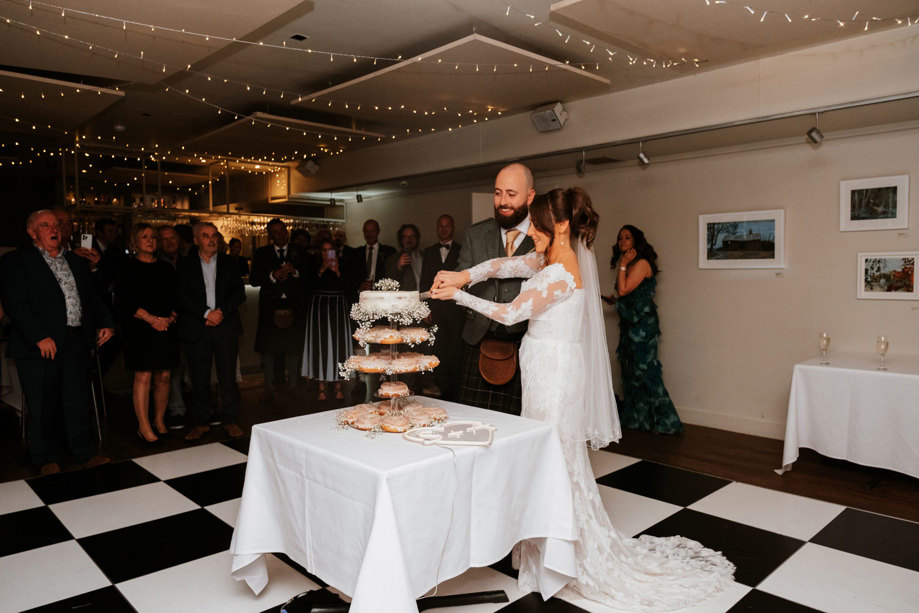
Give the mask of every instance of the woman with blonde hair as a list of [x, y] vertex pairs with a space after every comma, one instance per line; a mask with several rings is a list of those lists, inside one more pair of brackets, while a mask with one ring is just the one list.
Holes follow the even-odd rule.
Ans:
[[[135, 251], [134, 257], [124, 259], [117, 272], [115, 284], [115, 298], [116, 310], [122, 322], [124, 341], [124, 358], [127, 369], [134, 372], [133, 387], [133, 402], [138, 424], [137, 435], [148, 444], [154, 444], [170, 432], [163, 421], [170, 392], [170, 370], [177, 364], [179, 345], [174, 324], [176, 320], [175, 301], [176, 292], [175, 271], [171, 265], [157, 258], [157, 232], [150, 224], [141, 223], [134, 226], [132, 234]], [[153, 392], [153, 424], [150, 423], [150, 399], [151, 385]]]

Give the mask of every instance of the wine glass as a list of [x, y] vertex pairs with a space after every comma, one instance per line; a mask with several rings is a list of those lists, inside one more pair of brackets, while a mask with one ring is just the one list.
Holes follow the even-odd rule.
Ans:
[[889, 346], [889, 342], [887, 337], [882, 335], [877, 337], [876, 342], [876, 351], [880, 354], [881, 358], [880, 365], [877, 370], [884, 371], [888, 370], [885, 364], [885, 355], [887, 352]]
[[826, 356], [828, 348], [830, 344], [831, 339], [828, 333], [822, 332], [818, 338], [818, 346], [822, 354], [820, 365], [828, 365], [829, 363]]

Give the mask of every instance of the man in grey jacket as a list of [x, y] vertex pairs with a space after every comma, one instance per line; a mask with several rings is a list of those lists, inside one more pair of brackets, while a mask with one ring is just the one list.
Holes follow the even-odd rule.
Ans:
[[[456, 270], [464, 270], [490, 259], [512, 255], [522, 255], [534, 249], [532, 239], [525, 234], [529, 228], [528, 207], [535, 195], [533, 175], [525, 165], [514, 163], [503, 168], [496, 177], [494, 192], [494, 217], [474, 224], [466, 230]], [[519, 364], [513, 378], [503, 385], [493, 385], [484, 380], [478, 368], [482, 339], [496, 339], [509, 341], [518, 346], [526, 330], [526, 322], [505, 327], [467, 308], [463, 336], [465, 346], [458, 402], [474, 406], [516, 414], [521, 413], [521, 388]], [[490, 279], [467, 288], [470, 293], [484, 299], [501, 303], [511, 303], [520, 291], [521, 279]]]

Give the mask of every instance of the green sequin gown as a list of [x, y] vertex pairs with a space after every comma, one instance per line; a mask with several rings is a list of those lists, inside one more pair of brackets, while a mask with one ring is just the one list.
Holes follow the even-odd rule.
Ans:
[[646, 279], [632, 292], [618, 299], [617, 308], [620, 318], [620, 338], [617, 351], [622, 373], [624, 401], [619, 408], [620, 421], [623, 427], [657, 431], [666, 434], [682, 433], [683, 427], [670, 397], [662, 381], [662, 367], [657, 357], [660, 330], [657, 309], [653, 299], [656, 282], [654, 276]]

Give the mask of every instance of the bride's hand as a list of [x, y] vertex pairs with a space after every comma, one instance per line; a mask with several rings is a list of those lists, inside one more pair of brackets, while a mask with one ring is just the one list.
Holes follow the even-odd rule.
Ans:
[[430, 296], [431, 298], [441, 300], [449, 300], [453, 299], [454, 295], [460, 289], [453, 286], [445, 285], [438, 287], [435, 281], [435, 287], [431, 289]]
[[469, 275], [468, 271], [462, 271], [458, 272], [442, 270], [438, 272], [433, 283], [432, 290], [445, 287], [449, 287], [460, 288], [469, 282]]

